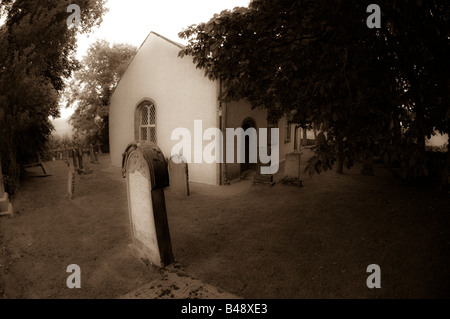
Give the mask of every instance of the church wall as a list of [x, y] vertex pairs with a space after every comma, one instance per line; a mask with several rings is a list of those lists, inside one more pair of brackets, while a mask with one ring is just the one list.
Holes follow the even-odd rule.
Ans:
[[[172, 148], [178, 141], [171, 141], [171, 134], [177, 128], [187, 128], [193, 135], [194, 129], [194, 120], [202, 120], [203, 129], [217, 126], [217, 91], [216, 84], [205, 77], [203, 71], [196, 69], [191, 57], [178, 58], [178, 53], [181, 48], [152, 32], [141, 47], [122, 78], [113, 95], [110, 106], [110, 144], [111, 166], [121, 167], [122, 154], [128, 144], [135, 139], [135, 111], [138, 104], [144, 99], [148, 99], [156, 105], [156, 121], [157, 143], [166, 157], [170, 157]], [[217, 164], [199, 163], [201, 164], [189, 164], [190, 181], [211, 184], [217, 184]], [[193, 154], [193, 140], [191, 150]]]

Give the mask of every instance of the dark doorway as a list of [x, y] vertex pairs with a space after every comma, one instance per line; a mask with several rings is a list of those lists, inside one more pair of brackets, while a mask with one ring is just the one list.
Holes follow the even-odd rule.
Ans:
[[[249, 156], [250, 152], [249, 143], [250, 145], [249, 136], [245, 136], [245, 162], [240, 164], [240, 173], [241, 179], [245, 174], [246, 176], [246, 172], [257, 169], [257, 163], [250, 163]], [[242, 128], [245, 132], [248, 128], [253, 128], [257, 129], [255, 120], [253, 118], [249, 117], [242, 122]]]

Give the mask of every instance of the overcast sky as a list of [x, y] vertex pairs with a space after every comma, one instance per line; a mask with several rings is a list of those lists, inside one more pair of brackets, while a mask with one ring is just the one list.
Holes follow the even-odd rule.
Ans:
[[104, 16], [102, 25], [89, 37], [84, 36], [79, 38], [78, 45], [79, 46], [78, 55], [81, 59], [90, 43], [94, 42], [98, 38], [107, 40], [110, 42], [129, 43], [139, 47], [148, 35], [151, 30], [179, 43], [186, 44], [182, 39], [178, 38], [178, 33], [190, 25], [208, 21], [215, 13], [219, 13], [225, 9], [232, 9], [238, 6], [248, 6], [250, 0], [166, 0], [162, 1], [150, 0], [108, 0], [107, 5], [109, 12]]
[[[110, 11], [103, 16], [103, 22], [99, 28], [94, 29], [92, 33], [88, 36], [83, 35], [78, 37], [78, 46], [77, 57], [81, 60], [85, 54], [90, 44], [94, 42], [98, 39], [104, 39], [112, 43], [128, 43], [133, 45], [139, 47], [151, 31], [158, 33], [172, 40], [186, 45], [186, 42], [178, 37], [178, 33], [190, 25], [208, 21], [215, 13], [219, 13], [223, 10], [241, 6], [247, 7], [250, 0], [166, 0], [162, 1], [150, 0], [108, 0], [106, 6]], [[61, 118], [52, 121], [56, 129], [56, 134], [70, 133], [71, 127], [67, 122], [67, 120], [73, 112], [73, 109], [61, 108]]]

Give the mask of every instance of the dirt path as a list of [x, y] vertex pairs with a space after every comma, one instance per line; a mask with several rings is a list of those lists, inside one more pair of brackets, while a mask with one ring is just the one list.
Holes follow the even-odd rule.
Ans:
[[[80, 177], [78, 193], [73, 201], [66, 198], [67, 171], [62, 160], [46, 164], [54, 175], [44, 178], [28, 177], [13, 202], [16, 214], [13, 219], [0, 218], [0, 298], [106, 298], [133, 297], [164, 298], [216, 298], [222, 294], [250, 298], [449, 298], [450, 195], [416, 187], [404, 187], [383, 168], [377, 166], [376, 177], [360, 176], [357, 167], [341, 176], [331, 172], [311, 178], [305, 177], [303, 189], [277, 183], [274, 187], [241, 184], [238, 192], [216, 196], [210, 187], [191, 187], [191, 196], [185, 197], [166, 191], [166, 200], [173, 250], [177, 263], [173, 270], [160, 271], [147, 267], [132, 256], [127, 246], [130, 242], [125, 179], [120, 179], [120, 169], [109, 168], [109, 157], [104, 155], [99, 165], [94, 165], [94, 174]], [[66, 285], [68, 264], [77, 264], [81, 267], [82, 289], [68, 289]], [[382, 272], [382, 289], [367, 289], [368, 264], [379, 264]], [[190, 288], [181, 287], [180, 278], [184, 279]]]

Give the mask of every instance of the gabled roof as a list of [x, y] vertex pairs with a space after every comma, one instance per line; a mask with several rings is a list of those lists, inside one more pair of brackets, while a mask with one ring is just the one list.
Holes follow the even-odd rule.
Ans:
[[185, 46], [181, 44], [171, 40], [153, 31], [151, 31], [149, 35], [150, 37], [150, 34], [153, 34], [157, 36], [174, 45], [180, 48], [181, 49], [183, 49]]
[[152, 34], [176, 46], [181, 49], [183, 49], [185, 46], [169, 39], [153, 31], [151, 31], [139, 47], [136, 52], [132, 59], [129, 62], [124, 72], [116, 85], [116, 86], [111, 94], [111, 99], [112, 97], [112, 95], [115, 93], [116, 89], [121, 81], [126, 72], [141, 48], [148, 39]]

